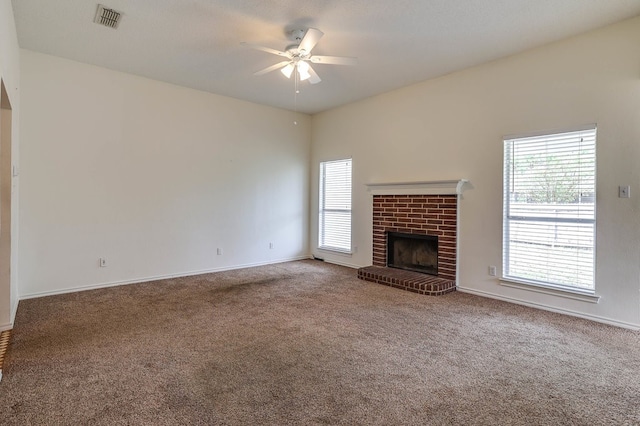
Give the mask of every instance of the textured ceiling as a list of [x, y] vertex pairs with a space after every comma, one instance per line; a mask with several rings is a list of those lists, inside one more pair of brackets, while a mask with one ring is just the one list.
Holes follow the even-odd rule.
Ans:
[[79, 0], [12, 0], [20, 47], [231, 97], [292, 110], [294, 109], [294, 83], [277, 71], [256, 77], [252, 73], [279, 62], [283, 58], [240, 45], [245, 42], [283, 50], [290, 42], [285, 31], [292, 29], [314, 27], [326, 33], [312, 52], [318, 55], [355, 56], [360, 63], [353, 67], [319, 64], [313, 66], [323, 81], [315, 86], [302, 81], [296, 110], [310, 114], [522, 51], [640, 14], [640, 0], [382, 0], [101, 0], [105, 6], [124, 13], [119, 29], [111, 29], [93, 23], [97, 1]]

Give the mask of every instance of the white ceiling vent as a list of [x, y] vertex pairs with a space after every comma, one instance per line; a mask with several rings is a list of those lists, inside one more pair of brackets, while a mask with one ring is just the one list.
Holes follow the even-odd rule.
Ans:
[[94, 22], [108, 27], [116, 29], [119, 25], [122, 13], [116, 11], [112, 9], [105, 7], [99, 3], [97, 9], [97, 10]]

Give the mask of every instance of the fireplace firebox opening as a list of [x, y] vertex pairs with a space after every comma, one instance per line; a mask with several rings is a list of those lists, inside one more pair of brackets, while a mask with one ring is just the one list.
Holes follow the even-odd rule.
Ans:
[[392, 232], [387, 232], [387, 266], [390, 267], [414, 271], [434, 275], [438, 275], [438, 237], [433, 235], [411, 234]]

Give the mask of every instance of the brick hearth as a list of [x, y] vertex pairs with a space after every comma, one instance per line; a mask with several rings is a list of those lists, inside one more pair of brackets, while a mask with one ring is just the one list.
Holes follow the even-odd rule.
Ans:
[[[457, 251], [457, 209], [458, 195], [373, 195], [373, 266], [358, 269], [358, 278], [427, 295], [441, 295], [455, 290]], [[386, 267], [387, 232], [397, 232], [413, 234], [438, 236], [438, 276]]]
[[422, 273], [392, 268], [373, 266], [359, 268], [357, 274], [360, 279], [414, 292], [420, 294], [438, 296], [454, 291], [456, 287], [455, 281], [441, 278], [435, 276]]

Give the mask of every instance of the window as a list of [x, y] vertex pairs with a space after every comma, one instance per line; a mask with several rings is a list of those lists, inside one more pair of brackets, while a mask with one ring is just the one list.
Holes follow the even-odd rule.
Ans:
[[594, 293], [595, 215], [595, 158], [596, 128], [586, 130], [504, 140], [504, 149], [503, 279], [532, 284]]
[[352, 175], [352, 159], [347, 159], [320, 163], [319, 208], [319, 248], [351, 253], [351, 197]]

